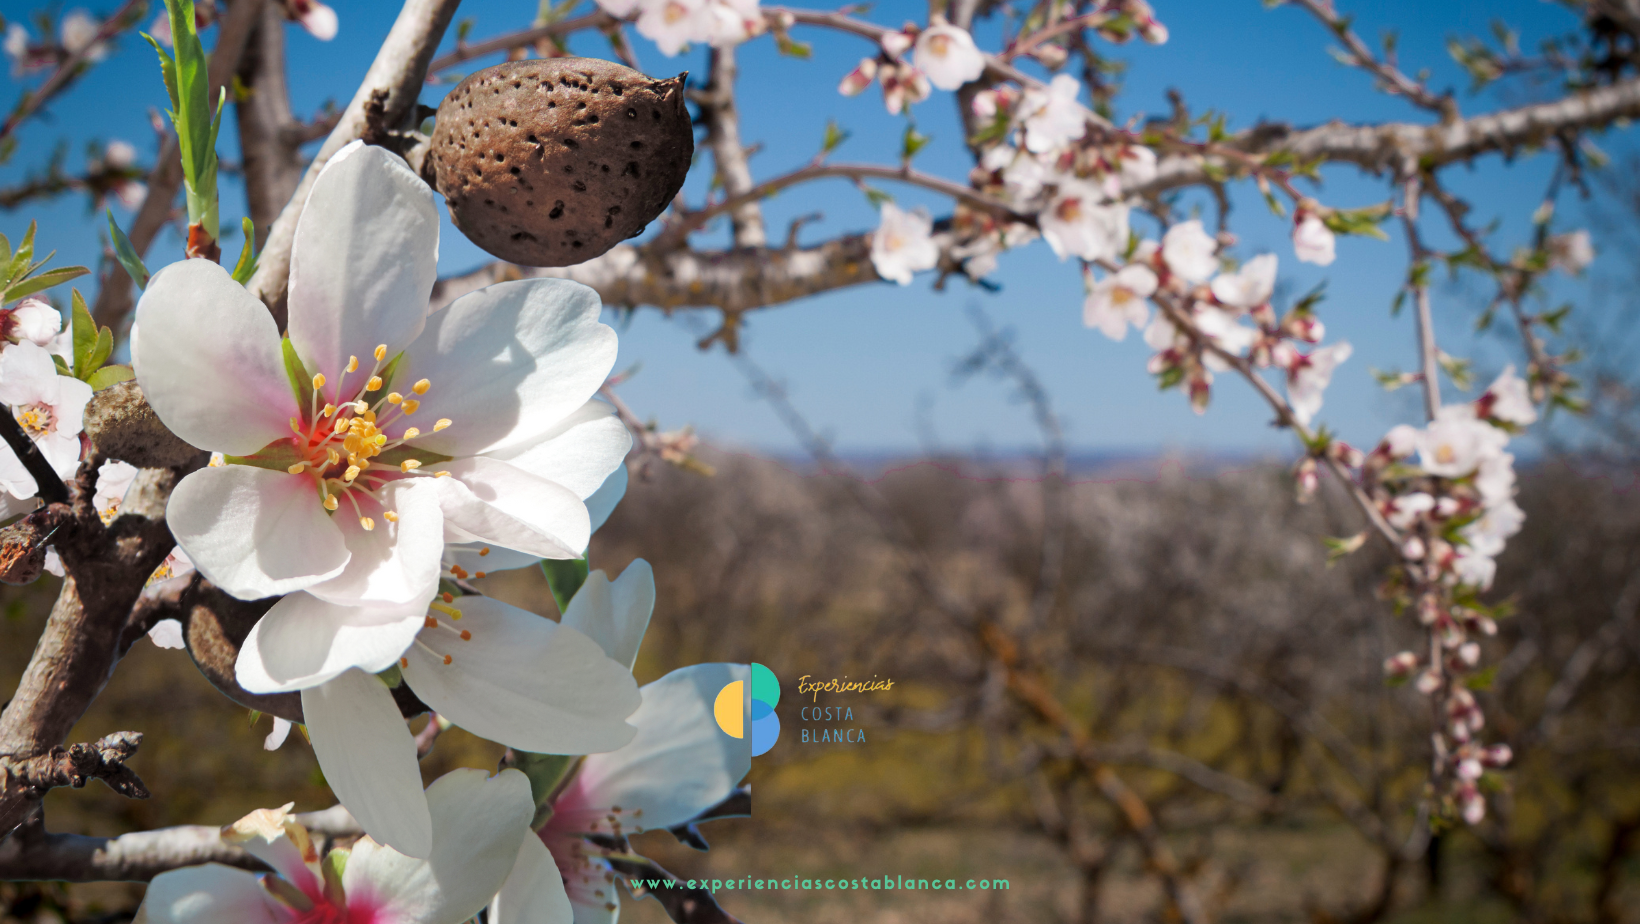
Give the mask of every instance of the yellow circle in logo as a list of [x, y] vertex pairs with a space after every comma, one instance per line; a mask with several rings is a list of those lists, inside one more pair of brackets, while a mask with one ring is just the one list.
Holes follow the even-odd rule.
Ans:
[[721, 690], [716, 699], [714, 709], [716, 720], [724, 732], [733, 737], [740, 738], [744, 737], [744, 705], [743, 682], [738, 680], [730, 683]]

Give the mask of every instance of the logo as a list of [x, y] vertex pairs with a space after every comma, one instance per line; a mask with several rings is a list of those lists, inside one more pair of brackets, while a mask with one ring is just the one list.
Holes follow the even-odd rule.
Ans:
[[[771, 749], [779, 737], [780, 721], [774, 709], [779, 700], [780, 692], [778, 680], [771, 670], [758, 662], [750, 665], [751, 680], [750, 699], [752, 756], [759, 756]], [[714, 713], [720, 728], [727, 734], [735, 738], [746, 737], [745, 719], [746, 683], [738, 680], [725, 685], [715, 700]]]

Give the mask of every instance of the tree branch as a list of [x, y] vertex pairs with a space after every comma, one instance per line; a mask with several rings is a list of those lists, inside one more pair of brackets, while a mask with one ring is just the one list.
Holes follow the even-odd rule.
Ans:
[[767, 242], [763, 218], [758, 204], [760, 197], [747, 198], [746, 194], [754, 187], [745, 148], [741, 142], [738, 113], [735, 100], [735, 83], [737, 76], [735, 48], [729, 47], [711, 49], [709, 81], [705, 89], [691, 96], [700, 107], [700, 121], [707, 130], [706, 144], [712, 149], [717, 178], [725, 193], [726, 201], [738, 203], [731, 208], [719, 210], [730, 212], [733, 228], [733, 239], [736, 247], [761, 247]]
[[498, 52], [510, 52], [516, 49], [527, 48], [544, 39], [562, 37], [578, 31], [591, 29], [606, 30], [620, 25], [623, 20], [599, 10], [586, 15], [515, 32], [475, 44], [459, 43], [454, 51], [433, 60], [428, 67], [428, 74], [436, 74], [463, 62]]
[[[256, 272], [246, 287], [270, 306], [278, 320], [283, 320], [294, 233], [306, 198], [324, 165], [345, 145], [365, 134], [369, 119], [379, 118], [383, 126], [396, 129], [414, 110], [433, 55], [460, 0], [407, 0], [359, 88], [336, 125], [309, 166], [296, 191], [271, 228]], [[379, 106], [375, 115], [366, 111]]]

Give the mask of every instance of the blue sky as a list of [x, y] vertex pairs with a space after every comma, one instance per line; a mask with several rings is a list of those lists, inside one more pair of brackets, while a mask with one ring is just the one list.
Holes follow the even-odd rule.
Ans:
[[[752, 314], [743, 339], [752, 358], [788, 384], [795, 403], [845, 451], [914, 452], [921, 406], [945, 449], [1025, 447], [1036, 439], [1028, 416], [999, 385], [984, 379], [952, 388], [949, 369], [977, 341], [965, 310], [975, 304], [1016, 334], [1017, 347], [1051, 391], [1075, 448], [1088, 452], [1290, 452], [1291, 437], [1268, 427], [1269, 414], [1245, 384], [1222, 377], [1209, 413], [1198, 418], [1177, 392], [1158, 393], [1144, 370], [1147, 351], [1135, 335], [1118, 344], [1080, 326], [1080, 275], [1039, 243], [1003, 257], [994, 294], [956, 283], [936, 293], [927, 274], [906, 287], [881, 284], [834, 293]], [[1374, 92], [1367, 76], [1332, 62], [1327, 31], [1297, 8], [1266, 9], [1258, 0], [1157, 0], [1157, 13], [1172, 30], [1167, 46], [1127, 45], [1110, 51], [1129, 66], [1117, 118], [1166, 112], [1168, 87], [1177, 87], [1195, 110], [1221, 109], [1236, 129], [1267, 119], [1307, 125], [1327, 121], [1425, 120], [1406, 103]], [[1343, 239], [1331, 268], [1301, 265], [1292, 260], [1286, 222], [1271, 215], [1250, 186], [1235, 191], [1232, 229], [1241, 236], [1238, 256], [1277, 252], [1285, 290], [1294, 296], [1325, 280], [1330, 295], [1321, 310], [1330, 337], [1351, 340], [1357, 351], [1336, 377], [1320, 418], [1352, 441], [1371, 443], [1392, 424], [1417, 417], [1410, 392], [1386, 394], [1373, 383], [1368, 368], [1409, 368], [1414, 360], [1411, 318], [1391, 318], [1388, 308], [1405, 269], [1405, 245], [1393, 226], [1390, 241]], [[828, 118], [854, 133], [836, 158], [893, 163], [905, 121], [886, 115], [875, 89], [852, 99], [836, 94], [836, 82], [871, 47], [855, 37], [799, 29], [795, 37], [815, 44], [812, 60], [781, 57], [766, 37], [742, 50], [742, 135], [762, 148], [751, 163], [762, 178], [799, 166], [816, 152]], [[669, 427], [692, 424], [709, 439], [753, 450], [787, 453], [795, 446], [773, 413], [756, 399], [721, 351], [696, 351], [697, 327], [642, 309], [622, 330], [620, 367], [641, 362], [641, 372], [622, 392], [635, 409]], [[14, 161], [0, 168], [0, 183], [14, 183], [58, 142], [67, 144], [72, 169], [89, 139], [125, 137], [153, 156], [147, 109], [165, 107], [153, 53], [130, 38], [93, 75], [55, 103], [49, 118], [25, 125]], [[1563, 8], [1538, 0], [1443, 2], [1409, 0], [1338, 1], [1370, 42], [1395, 27], [1405, 69], [1430, 68], [1436, 88], [1467, 85], [1443, 48], [1449, 35], [1486, 34], [1494, 17], [1520, 28], [1526, 45], [1576, 25]], [[289, 38], [293, 103], [297, 113], [315, 113], [327, 99], [345, 105], [391, 23], [397, 4], [340, 1], [341, 34], [323, 44], [292, 27]], [[1471, 197], [1479, 223], [1500, 219], [1499, 240], [1520, 242], [1554, 164], [1540, 156], [1505, 165], [1496, 157], [1446, 175], [1452, 188]], [[803, 231], [804, 243], [875, 225], [875, 210], [848, 182], [830, 181], [792, 190], [765, 207], [774, 236], [794, 217], [821, 210], [826, 218]], [[15, 238], [30, 217], [41, 220], [41, 245], [76, 263], [97, 258], [100, 216], [87, 214], [81, 198], [0, 216], [0, 229]], [[1514, 359], [1507, 341], [1472, 334], [1476, 297], [1444, 286], [1434, 290], [1442, 346], [1491, 372]], [[918, 127], [935, 141], [918, 159], [919, 168], [961, 180], [967, 170], [951, 94], [939, 93], [914, 109]], [[527, 24], [534, 3], [472, 1], [460, 10], [477, 41]], [[1315, 194], [1330, 205], [1359, 206], [1386, 200], [1388, 183], [1335, 168]], [[445, 221], [440, 271], [460, 272], [488, 259]], [[704, 72], [704, 51], [667, 59], [640, 37], [639, 60], [649, 73]], [[1461, 98], [1466, 114], [1533, 98], [1530, 88]], [[889, 1], [866, 15], [884, 25], [925, 17], [923, 4]], [[939, 197], [885, 183], [900, 203], [946, 210]], [[237, 224], [243, 197], [229, 180], [222, 207], [224, 228]], [[181, 257], [174, 235], [149, 253], [151, 267]], [[711, 167], [703, 157], [687, 187], [698, 203]], [[222, 132], [222, 157], [236, 159], [231, 109]], [[1576, 227], [1580, 206], [1567, 195], [1558, 227]], [[1558, 298], [1580, 299], [1588, 285], [1570, 281], [1556, 286]], [[596, 36], [574, 46], [586, 55], [608, 54]], [[35, 5], [5, 0], [0, 9], [14, 19]], [[1622, 133], [1599, 140], [1613, 154], [1627, 150]], [[997, 26], [980, 29], [980, 44], [996, 47]], [[1429, 239], [1444, 246], [1450, 238], [1429, 220]], [[433, 105], [448, 87], [428, 87], [423, 101]], [[720, 233], [697, 238], [703, 246], [721, 243]]]

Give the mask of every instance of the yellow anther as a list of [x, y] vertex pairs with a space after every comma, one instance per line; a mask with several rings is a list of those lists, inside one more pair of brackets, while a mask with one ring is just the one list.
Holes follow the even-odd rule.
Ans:
[[401, 441], [408, 441], [414, 439], [420, 435], [420, 429], [413, 427], [405, 429], [401, 437]]
[[361, 471], [371, 467], [371, 463], [369, 461], [367, 456], [358, 460], [356, 463]]
[[419, 407], [419, 401], [412, 399], [406, 399], [403, 403], [403, 410], [406, 415], [414, 414]]
[[412, 388], [413, 392], [418, 395], [424, 395], [429, 389], [431, 384], [429, 379], [424, 378], [416, 382]]
[[387, 401], [392, 404], [400, 404], [403, 400], [403, 396], [397, 392], [391, 392], [387, 397]]
[[387, 441], [387, 436], [382, 433], [377, 433], [372, 439], [372, 441], [378, 448], [384, 446]]
[[343, 474], [343, 481], [350, 482], [354, 480], [362, 469], [357, 465], [350, 465]]
[[407, 473], [419, 468], [421, 464], [418, 460], [410, 459], [401, 462], [400, 466], [401, 472]]
[[355, 414], [362, 416], [369, 415], [369, 420], [373, 422], [374, 418], [373, 414], [369, 414], [369, 405], [368, 403], [361, 399], [353, 403]]
[[367, 531], [373, 531], [374, 527], [374, 520], [369, 517], [361, 517], [359, 521], [362, 528]]
[[338, 418], [334, 427], [334, 431], [338, 433], [347, 430], [350, 424], [350, 418]]
[[390, 523], [395, 523], [398, 521], [398, 517], [396, 513], [392, 511], [385, 511], [383, 514], [383, 518]]
[[387, 348], [385, 344], [381, 344], [376, 347], [374, 351], [374, 358], [378, 361], [382, 360], [386, 357]]
[[434, 473], [436, 477], [446, 477], [450, 475], [450, 471], [439, 471]]
[[372, 376], [366, 384], [366, 391], [375, 391], [380, 389], [384, 384], [383, 379], [379, 376]]
[[299, 419], [296, 417], [290, 417], [289, 422], [291, 427], [294, 432], [300, 435], [302, 431]]
[[317, 373], [312, 378], [312, 387], [316, 390], [322, 388], [326, 382], [326, 377], [321, 373]]
[[351, 373], [357, 371], [359, 363], [358, 359], [356, 355], [350, 355], [349, 362], [346, 367], [346, 372]]
[[448, 427], [453, 423], [449, 418], [441, 418], [435, 423], [434, 432], [438, 432]]
[[301, 474], [307, 468], [307, 464], [305, 461], [295, 463], [287, 467], [287, 472], [291, 474]]
[[464, 641], [470, 640], [472, 633], [468, 630], [462, 630], [460, 634], [461, 639]]
[[333, 495], [328, 495], [324, 497], [323, 505], [327, 510], [334, 511], [338, 508], [338, 499]]
[[336, 465], [340, 460], [340, 453], [334, 448], [327, 449], [327, 463], [330, 467]]
[[335, 405], [328, 403], [324, 407], [322, 413], [325, 418], [333, 417], [337, 410]]

